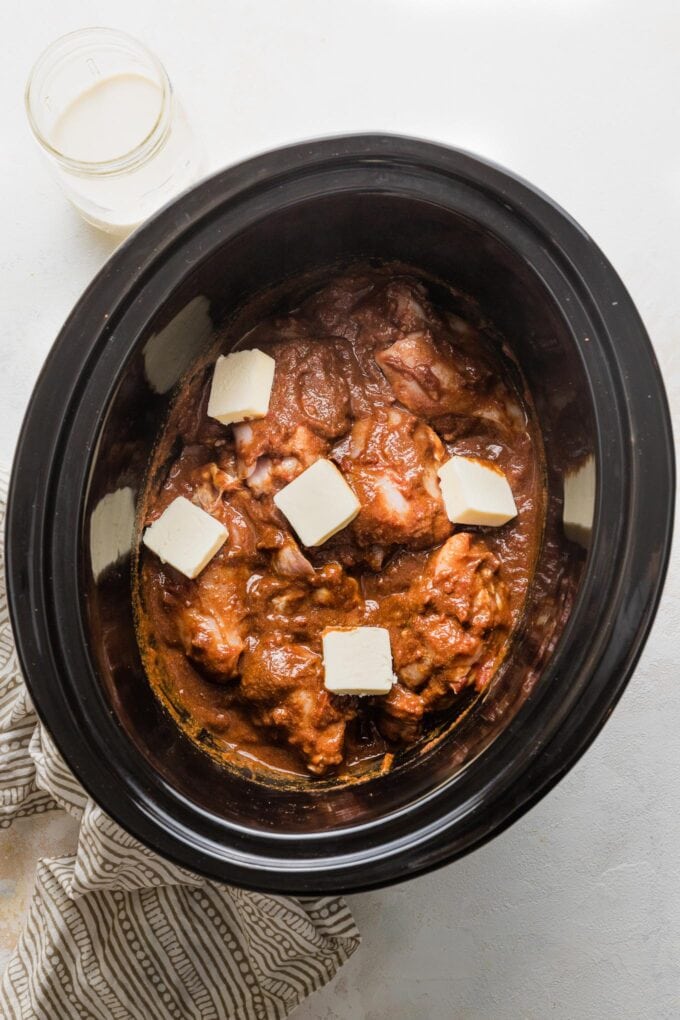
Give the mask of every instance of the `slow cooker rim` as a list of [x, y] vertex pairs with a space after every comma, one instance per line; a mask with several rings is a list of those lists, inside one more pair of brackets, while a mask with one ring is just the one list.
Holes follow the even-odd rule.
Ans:
[[[18, 485], [18, 473], [15, 469], [12, 480], [12, 491], [10, 497], [10, 506], [8, 510], [8, 574], [10, 578], [10, 601], [15, 628], [20, 629], [17, 623], [16, 617], [19, 611], [19, 607], [15, 602], [13, 595], [16, 586], [12, 587], [16, 578], [16, 564], [11, 555], [12, 543], [10, 537], [11, 534], [15, 534], [15, 529], [18, 524], [17, 520], [12, 523], [12, 508], [14, 504], [14, 496], [15, 486]], [[422, 159], [422, 148], [429, 149], [435, 148], [439, 155], [443, 153], [450, 159], [461, 154], [457, 153], [453, 150], [442, 149], [437, 146], [432, 146], [428, 143], [412, 142], [408, 140], [388, 138], [387, 142], [397, 144], [401, 149], [402, 155], [404, 152], [404, 145], [408, 150], [412, 145], [411, 155], [418, 158]], [[343, 142], [346, 141], [350, 143], [347, 147], [348, 149], [357, 148], [363, 148], [365, 150], [373, 144], [374, 139], [363, 136], [358, 139], [354, 138], [346, 140], [339, 140]], [[89, 293], [91, 293], [97, 281], [95, 282], [81, 300], [76, 308], [72, 316], [68, 321], [62, 332], [61, 336], [67, 333], [70, 325], [72, 328], [72, 321], [77, 318], [77, 313], [80, 308], [81, 312]], [[15, 467], [20, 461], [20, 451], [22, 442], [25, 440], [25, 431], [28, 425], [32, 408], [32, 404], [29, 409], [24, 427], [22, 431], [22, 438], [20, 441], [20, 445], [17, 450], [17, 457], [15, 461]], [[284, 151], [284, 153], [293, 153], [297, 152], [301, 155], [309, 156], [311, 145], [309, 146], [293, 147]], [[20, 646], [20, 655], [22, 655], [22, 662], [25, 671], [29, 676], [29, 684], [31, 683], [29, 661], [29, 656], [24, 657], [25, 652]], [[637, 645], [640, 645], [643, 638], [642, 631], [646, 629], [646, 624], [650, 616], [653, 612], [653, 605], [649, 605], [647, 612], [647, 617], [643, 624], [642, 629], [639, 633]], [[329, 146], [337, 146], [337, 142], [324, 142], [315, 144], [323, 157], [323, 150]], [[381, 138], [376, 145], [380, 152], [384, 155], [386, 141], [385, 138]], [[627, 295], [623, 286], [616, 278], [619, 288], [632, 309], [632, 303]], [[508, 181], [512, 184], [514, 180], [512, 176], [503, 171], [494, 171], [499, 173]], [[661, 581], [661, 573], [657, 577], [656, 597], [658, 597]], [[663, 404], [663, 391], [659, 379], [657, 378], [658, 389], [661, 396], [662, 406]], [[536, 799], [544, 793], [544, 787], [536, 791], [534, 799]], [[548, 202], [553, 211], [560, 212], [551, 201], [543, 198], [543, 200]], [[480, 162], [464, 154], [463, 159], [472, 160], [476, 165]], [[272, 155], [277, 155], [268, 153], [266, 157], [260, 157], [259, 160], [264, 160], [271, 159]], [[569, 760], [562, 771], [564, 771], [573, 764], [573, 760]], [[666, 436], [667, 439], [669, 435], [667, 412], [666, 408], [666, 425], [668, 430]], [[158, 225], [158, 218], [148, 225], [150, 229], [154, 224]], [[644, 339], [644, 330], [638, 319], [638, 324]], [[620, 694], [625, 682], [621, 682], [618, 689]], [[235, 169], [239, 171], [243, 177], [243, 166]], [[628, 670], [632, 669], [632, 659], [628, 664]], [[223, 171], [222, 175], [230, 175], [230, 171]], [[258, 164], [258, 159], [249, 162], [253, 164]], [[168, 210], [164, 213], [159, 214], [159, 217], [163, 217], [163, 215], [167, 215]], [[282, 883], [276, 883], [275, 887], [280, 888]], [[576, 227], [580, 235], [584, 236], [578, 227]], [[489, 164], [480, 164], [487, 169]], [[37, 706], [40, 711], [41, 706], [38, 699], [38, 704]], [[535, 196], [536, 194], [535, 189], [530, 189]], [[498, 828], [494, 828], [493, 833], [499, 831]], [[434, 866], [440, 861], [436, 861], [430, 866]], [[660, 418], [663, 418], [663, 405]], [[574, 226], [573, 221], [567, 218], [570, 223]], [[299, 153], [300, 148], [304, 150], [304, 153]], [[558, 775], [556, 775], [553, 781], [557, 781]], [[195, 867], [195, 861], [189, 864]], [[521, 187], [527, 188], [526, 185], [521, 184]], [[182, 863], [187, 863], [187, 860], [182, 860]], [[588, 238], [585, 239], [592, 245]], [[214, 872], [209, 873], [214, 877]], [[259, 882], [260, 888], [263, 883]], [[608, 699], [611, 704], [611, 697]], [[126, 823], [120, 819], [124, 825]], [[39, 387], [36, 387], [36, 393], [37, 391]], [[665, 543], [667, 548], [668, 542]], [[377, 884], [373, 882], [369, 884]], [[13, 562], [10, 564], [10, 559]], [[578, 754], [582, 753], [579, 750]], [[48, 368], [44, 370], [47, 372]], [[205, 187], [203, 185], [199, 187]], [[540, 198], [543, 196], [537, 196]], [[222, 176], [216, 175], [218, 177]]]

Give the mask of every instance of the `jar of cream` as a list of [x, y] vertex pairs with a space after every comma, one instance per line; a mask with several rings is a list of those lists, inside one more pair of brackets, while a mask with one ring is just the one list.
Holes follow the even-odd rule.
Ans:
[[73, 32], [56, 40], [44, 51], [33, 68], [26, 87], [26, 108], [32, 131], [51, 161], [65, 194], [88, 222], [110, 233], [125, 235], [199, 176], [200, 158], [196, 143], [163, 65], [145, 46], [123, 32], [102, 28], [91, 28]]

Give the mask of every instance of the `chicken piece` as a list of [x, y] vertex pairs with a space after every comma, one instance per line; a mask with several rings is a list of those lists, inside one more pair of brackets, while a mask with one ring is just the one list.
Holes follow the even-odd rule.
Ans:
[[350, 342], [342, 346], [342, 372], [348, 383], [352, 417], [357, 418], [370, 416], [377, 407], [389, 408], [395, 401], [394, 394], [375, 359], [375, 350], [389, 345], [401, 336], [407, 323], [423, 322], [424, 291], [415, 282], [401, 279], [386, 282], [377, 274], [354, 273], [340, 277], [305, 302], [302, 309], [304, 315], [308, 316], [319, 334], [342, 339]]
[[358, 324], [356, 310], [366, 298], [370, 298], [375, 292], [375, 280], [361, 273], [355, 274], [350, 273], [337, 278], [306, 300], [302, 309], [303, 314], [315, 325], [321, 334], [346, 338], [350, 340], [356, 339]]
[[193, 501], [208, 513], [219, 517], [223, 498], [228, 493], [232, 492], [239, 487], [240, 483], [236, 475], [222, 469], [214, 462], [209, 462], [201, 469], [199, 481], [193, 493]]
[[379, 699], [379, 729], [384, 737], [397, 743], [411, 743], [416, 741], [421, 733], [423, 716], [425, 711], [425, 702], [421, 696], [405, 687], [401, 683], [396, 682], [386, 697]]
[[235, 455], [230, 457], [228, 450], [208, 448], [199, 444], [185, 446], [178, 456], [170, 456], [164, 466], [164, 476], [162, 486], [150, 512], [145, 517], [145, 526], [153, 522], [179, 495], [197, 503], [210, 514], [217, 507], [223, 493], [229, 490], [233, 485], [239, 485], [238, 480], [232, 477], [235, 471], [236, 463]]
[[[199, 506], [227, 528], [229, 535], [221, 553], [223, 559], [233, 561], [257, 558], [259, 549], [277, 547], [284, 542], [286, 531], [285, 525], [272, 503], [262, 503], [255, 499], [237, 476], [237, 459], [233, 448], [213, 450], [217, 460], [203, 462], [189, 471], [188, 453], [193, 448], [187, 448], [171, 468], [157, 509], [165, 508], [179, 493]], [[206, 458], [205, 448], [197, 447], [193, 457]], [[147, 518], [147, 524], [156, 517], [155, 513]]]
[[296, 541], [290, 536], [286, 536], [283, 545], [275, 551], [272, 557], [272, 565], [274, 569], [280, 576], [293, 578], [300, 577], [311, 579], [315, 577], [314, 567], [301, 551]]
[[340, 617], [344, 626], [357, 626], [363, 621], [364, 603], [357, 581], [345, 572], [339, 563], [330, 562], [316, 571], [299, 551], [294, 552], [291, 540], [272, 555], [272, 570], [251, 576], [248, 587], [249, 603], [254, 619], [262, 621], [263, 628], [293, 640], [315, 642], [326, 627], [336, 625]]
[[466, 379], [458, 367], [451, 346], [436, 345], [430, 332], [424, 328], [415, 332], [409, 333], [386, 349], [378, 352], [375, 357], [400, 403], [415, 414], [431, 417], [464, 411], [478, 395], [466, 390]]
[[[241, 476], [250, 479], [261, 458], [266, 457], [273, 462], [293, 458], [297, 461], [297, 474], [326, 453], [329, 441], [346, 431], [350, 423], [350, 403], [346, 377], [351, 352], [345, 342], [340, 340], [317, 341], [301, 340], [296, 344], [278, 344], [270, 349], [276, 360], [276, 370], [267, 417], [233, 426]], [[294, 464], [289, 463], [286, 468], [289, 475]], [[258, 486], [263, 483], [256, 477], [254, 484]]]
[[[176, 462], [182, 470], [182, 487], [169, 481], [163, 491], [163, 507], [174, 493], [179, 492], [198, 505], [226, 527], [229, 534], [220, 556], [227, 561], [258, 560], [260, 550], [280, 548], [285, 542], [288, 532], [287, 525], [271, 499], [271, 494], [299, 474], [298, 460], [269, 461], [269, 458], [260, 458], [244, 486], [243, 479], [237, 476], [237, 457], [233, 449], [228, 453], [220, 453], [218, 461], [204, 463], [190, 472], [185, 471], [185, 454]], [[264, 477], [271, 472], [271, 480]]]
[[436, 315], [428, 302], [426, 290], [422, 284], [403, 278], [398, 278], [389, 282], [384, 290], [384, 301], [386, 318], [398, 328], [401, 333], [409, 333], [422, 328]]
[[446, 600], [444, 604], [453, 606], [456, 618], [476, 635], [482, 635], [495, 626], [509, 626], [510, 618], [508, 594], [504, 584], [498, 575], [499, 561], [481, 539], [477, 539], [470, 532], [458, 532], [430, 556], [427, 573], [432, 577], [432, 586], [438, 597]]
[[285, 542], [287, 530], [285, 524], [271, 500], [259, 500], [246, 488], [241, 487], [229, 493], [228, 498], [221, 499], [208, 510], [214, 518], [218, 520], [227, 528], [228, 536], [220, 554], [224, 561], [229, 563], [242, 562], [252, 563], [261, 559], [260, 550], [278, 548]]
[[[266, 495], [270, 496], [277, 492], [318, 459], [327, 455], [328, 444], [305, 426], [299, 425], [290, 431], [278, 435], [274, 441], [264, 427], [258, 430], [258, 422], [237, 424], [234, 429], [238, 459], [239, 474], [251, 491], [258, 496]], [[272, 450], [271, 455], [262, 453], [263, 449]]]
[[178, 639], [187, 656], [214, 680], [225, 681], [238, 676], [240, 656], [245, 646], [246, 628], [246, 586], [250, 572], [246, 565], [230, 565], [215, 559], [194, 581], [185, 583], [174, 595], [168, 591], [166, 602], [174, 615]]
[[293, 400], [295, 409], [302, 413], [302, 424], [318, 435], [326, 439], [333, 439], [342, 434], [350, 425], [350, 402], [345, 370], [350, 354], [349, 346], [339, 339], [320, 342], [309, 342], [296, 350], [296, 358], [292, 359], [288, 354], [282, 358], [282, 368], [287, 401]]
[[333, 696], [323, 687], [323, 666], [321, 656], [303, 645], [268, 637], [257, 642], [244, 654], [239, 696], [246, 703], [255, 724], [271, 731], [284, 743], [296, 749], [310, 772], [319, 775], [342, 762], [346, 724], [356, 713], [353, 699]]
[[451, 414], [436, 416], [430, 419], [431, 426], [445, 443], [450, 454], [477, 456], [482, 459], [490, 459], [497, 460], [510, 443], [518, 439], [509, 435], [505, 416], [499, 412], [495, 420], [491, 416], [481, 417], [469, 414]]
[[352, 533], [358, 545], [383, 547], [399, 543], [412, 548], [422, 548], [442, 541], [451, 533], [452, 527], [446, 515], [436, 472], [445, 455], [444, 448], [436, 434], [429, 427], [406, 412], [393, 408], [385, 413], [355, 422], [348, 440], [336, 446], [333, 455], [361, 503], [362, 509], [352, 525]]
[[[421, 704], [404, 702], [401, 706], [384, 703], [384, 733], [388, 735], [400, 730], [404, 741], [411, 742], [415, 725], [426, 711], [447, 707], [466, 686], [473, 685], [480, 691], [489, 681], [501, 647], [511, 625], [509, 594], [498, 574], [499, 563], [483, 542], [463, 531], [453, 536], [430, 556], [425, 573], [411, 580], [404, 590], [385, 596], [380, 605], [380, 622], [390, 629], [394, 666], [401, 686], [419, 695]], [[399, 571], [398, 562], [392, 570]]]
[[[390, 343], [405, 333], [424, 327], [430, 318], [435, 318], [435, 314], [428, 302], [424, 287], [415, 281], [404, 277], [391, 278], [385, 283], [377, 282], [355, 302], [344, 322], [351, 322], [349, 336], [357, 342], [357, 346], [365, 346], [369, 348]], [[341, 321], [336, 328], [342, 336], [348, 335], [346, 326]]]
[[321, 333], [356, 340], [359, 332], [366, 333], [377, 329], [382, 338], [385, 330], [409, 331], [423, 324], [433, 312], [427, 301], [425, 288], [414, 280], [404, 277], [389, 276], [382, 279], [379, 274], [357, 272], [344, 275], [335, 279], [320, 291], [308, 298], [303, 305], [302, 313], [318, 326]]
[[373, 572], [380, 571], [390, 551], [390, 547], [375, 544], [363, 546], [358, 546], [352, 528], [346, 528], [330, 538], [324, 545], [313, 550], [314, 564], [319, 567], [327, 563], [337, 562], [346, 569], [365, 568]]

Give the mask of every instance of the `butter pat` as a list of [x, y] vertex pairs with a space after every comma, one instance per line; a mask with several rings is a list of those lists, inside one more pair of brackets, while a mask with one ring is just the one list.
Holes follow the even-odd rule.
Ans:
[[161, 559], [191, 579], [197, 576], [223, 545], [227, 537], [227, 529], [209, 514], [184, 497], [177, 497], [144, 532], [143, 543]]
[[225, 425], [250, 419], [264, 418], [268, 411], [275, 370], [275, 360], [260, 350], [255, 349], [235, 352], [218, 358], [214, 371], [208, 405], [207, 414]]
[[518, 514], [510, 486], [504, 473], [490, 463], [467, 457], [455, 456], [438, 469], [441, 490], [447, 514], [451, 522], [457, 524], [501, 526]]
[[327, 459], [319, 459], [274, 496], [274, 502], [289, 522], [305, 546], [319, 546], [351, 522], [359, 514], [360, 504], [356, 496], [336, 466]]
[[325, 632], [322, 637], [325, 679], [324, 683], [327, 690], [336, 694], [359, 695], [384, 695], [389, 693], [395, 680], [393, 672], [389, 630], [377, 627], [359, 627], [351, 630], [330, 630]]

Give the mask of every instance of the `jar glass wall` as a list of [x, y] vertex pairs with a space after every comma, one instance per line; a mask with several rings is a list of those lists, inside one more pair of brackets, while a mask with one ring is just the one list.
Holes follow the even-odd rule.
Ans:
[[168, 75], [159, 60], [138, 41], [124, 33], [104, 28], [89, 28], [59, 38], [45, 50], [33, 68], [26, 89], [26, 108], [32, 132], [49, 158], [63, 191], [87, 221], [108, 232], [122, 234], [129, 232], [173, 196], [194, 181], [200, 172], [200, 153], [185, 116], [175, 96]]

